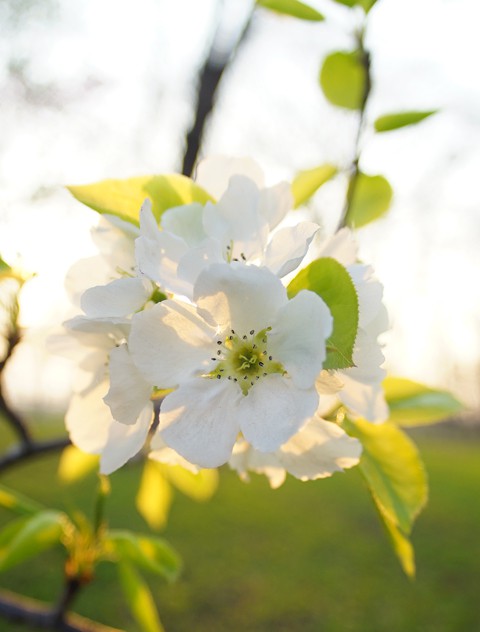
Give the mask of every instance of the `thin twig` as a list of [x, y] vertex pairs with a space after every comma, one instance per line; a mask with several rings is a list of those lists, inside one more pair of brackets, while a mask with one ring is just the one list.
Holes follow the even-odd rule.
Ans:
[[361, 155], [361, 141], [366, 121], [365, 115], [368, 99], [372, 88], [371, 73], [371, 63], [369, 51], [365, 49], [364, 42], [365, 28], [366, 24], [364, 23], [357, 37], [357, 41], [360, 60], [365, 72], [365, 78], [364, 89], [359, 110], [359, 119], [354, 148], [354, 157], [351, 164], [345, 204], [342, 213], [337, 230], [338, 230], [346, 225], [356, 189], [360, 172], [359, 164]]
[[0, 458], [0, 472], [22, 462], [41, 455], [61, 450], [71, 444], [70, 438], [65, 437], [39, 442], [35, 442], [33, 441], [28, 444], [21, 444], [16, 446]]
[[[58, 606], [52, 608], [42, 602], [7, 591], [0, 590], [0, 615], [6, 619], [13, 621], [26, 623], [37, 628], [42, 629], [52, 630], [60, 632], [123, 632], [122, 630], [110, 627], [85, 618], [75, 614], [71, 614], [59, 618], [58, 613]], [[69, 595], [65, 595], [69, 599]]]
[[253, 14], [252, 10], [241, 32], [228, 50], [219, 54], [216, 43], [218, 30], [214, 37], [206, 60], [199, 74], [199, 82], [198, 86], [194, 122], [186, 137], [186, 146], [183, 159], [182, 171], [184, 175], [190, 176], [193, 172], [203, 139], [206, 121], [214, 107], [218, 87], [225, 70], [234, 60], [242, 43], [246, 40], [252, 21]]

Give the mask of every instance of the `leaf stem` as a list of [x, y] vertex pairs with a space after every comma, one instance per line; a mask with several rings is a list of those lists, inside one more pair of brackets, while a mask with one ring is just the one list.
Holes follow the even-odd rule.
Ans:
[[367, 16], [365, 15], [364, 21], [357, 34], [357, 44], [360, 61], [363, 67], [365, 74], [364, 88], [359, 110], [359, 118], [356, 136], [354, 146], [354, 156], [349, 171], [348, 183], [347, 188], [345, 204], [338, 224], [337, 231], [346, 226], [351, 208], [360, 173], [359, 164], [361, 156], [361, 142], [366, 122], [365, 114], [369, 97], [372, 89], [371, 66], [371, 58], [370, 53], [365, 47], [364, 39], [367, 22]]

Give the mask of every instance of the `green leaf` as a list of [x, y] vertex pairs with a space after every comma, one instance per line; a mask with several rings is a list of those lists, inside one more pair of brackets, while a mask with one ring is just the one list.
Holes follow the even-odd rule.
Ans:
[[[39, 554], [45, 550], [60, 542], [65, 522], [65, 516], [60, 512], [51, 510], [47, 510], [38, 513], [24, 521], [19, 528], [9, 532], [12, 537], [6, 542], [4, 536], [0, 535], [0, 541], [3, 540], [3, 546], [0, 550], [0, 571], [4, 571], [30, 558]], [[6, 529], [12, 529], [7, 525]]]
[[448, 391], [430, 388], [420, 383], [403, 378], [393, 377], [388, 377], [383, 383], [386, 399], [390, 409], [389, 421], [405, 427], [429, 424], [441, 421], [462, 411], [463, 405]]
[[345, 268], [333, 258], [326, 257], [317, 259], [301, 271], [297, 275], [290, 283], [287, 289], [288, 296], [291, 298], [304, 289], [317, 293], [325, 302], [329, 308], [333, 318], [333, 332], [327, 342], [327, 357], [324, 365], [324, 369], [336, 369], [354, 366], [352, 354], [358, 328], [358, 299], [355, 287], [350, 276]]
[[377, 1], [378, 0], [334, 0], [334, 1], [347, 7], [351, 8], [355, 6], [359, 6], [364, 9], [367, 14]]
[[33, 515], [45, 508], [42, 505], [35, 501], [25, 496], [2, 485], [0, 485], [0, 506], [13, 511], [19, 514], [26, 515]]
[[361, 109], [364, 98], [366, 86], [366, 70], [362, 60], [362, 56], [360, 51], [356, 51], [348, 52], [341, 51], [330, 54], [326, 57], [321, 68], [319, 81], [326, 98], [334, 105], [353, 110]]
[[137, 509], [150, 528], [157, 530], [161, 529], [166, 525], [172, 500], [172, 493], [170, 485], [164, 475], [162, 468], [154, 461], [150, 460], [146, 460], [143, 471], [139, 489], [136, 498], [136, 505]]
[[209, 194], [187, 177], [176, 174], [139, 177], [121, 180], [117, 179], [111, 179], [88, 185], [67, 187], [74, 197], [78, 200], [101, 214], [111, 214], [134, 224], [139, 224], [139, 211], [146, 197], [151, 200], [153, 213], [158, 222], [164, 210], [177, 206], [196, 202], [202, 204], [212, 199]]
[[409, 111], [384, 115], [376, 119], [374, 123], [375, 130], [378, 132], [382, 132], [394, 130], [407, 126], [419, 123], [437, 112], [439, 110], [431, 110], [429, 111]]
[[181, 562], [178, 555], [171, 546], [164, 540], [160, 538], [141, 535], [132, 533], [128, 531], [110, 530], [105, 537], [105, 544], [107, 553], [111, 551], [116, 559], [132, 563], [143, 569], [154, 573], [162, 577], [168, 581], [174, 581], [178, 577], [181, 567]]
[[409, 534], [415, 519], [427, 501], [428, 489], [425, 470], [416, 446], [402, 430], [392, 423], [373, 424], [363, 419], [353, 420], [345, 419], [342, 425], [348, 434], [361, 440], [363, 451], [359, 467], [381, 512], [405, 534]]
[[386, 213], [390, 206], [393, 195], [393, 191], [388, 181], [382, 175], [371, 176], [360, 172], [355, 179], [349, 184], [353, 189], [353, 194], [351, 188], [347, 195], [350, 199], [349, 208], [346, 218], [346, 224], [353, 228], [359, 228], [377, 219]]
[[409, 537], [399, 529], [397, 525], [382, 511], [381, 507], [377, 505], [380, 516], [388, 534], [394, 551], [401, 565], [404, 572], [410, 579], [414, 579], [416, 571], [414, 550]]
[[337, 168], [333, 165], [327, 163], [314, 168], [299, 172], [295, 177], [292, 183], [292, 194], [294, 198], [294, 207], [296, 208], [305, 203], [320, 187], [334, 176], [337, 172]]
[[298, 0], [256, 0], [257, 5], [275, 12], [310, 21], [320, 21], [324, 20], [324, 16], [314, 8], [301, 2]]
[[190, 498], [197, 501], [202, 502], [210, 499], [218, 488], [218, 471], [215, 469], [205, 469], [201, 470], [197, 473], [192, 472], [180, 466], [171, 466], [159, 463], [165, 476], [177, 489]]
[[152, 594], [147, 584], [130, 564], [123, 562], [118, 565], [119, 577], [126, 601], [134, 617], [141, 629], [145, 632], [164, 632]]

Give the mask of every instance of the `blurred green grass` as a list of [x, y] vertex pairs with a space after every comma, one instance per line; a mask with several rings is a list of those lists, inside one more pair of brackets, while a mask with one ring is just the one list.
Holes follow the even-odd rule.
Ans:
[[[165, 536], [183, 556], [185, 567], [180, 581], [170, 587], [153, 577], [148, 578], [167, 632], [320, 632], [474, 632], [480, 629], [478, 594], [480, 583], [480, 437], [477, 433], [439, 432], [432, 429], [416, 436], [430, 476], [430, 501], [414, 529], [413, 540], [417, 554], [417, 581], [407, 581], [394, 557], [359, 473], [354, 470], [322, 481], [303, 483], [290, 478], [281, 489], [272, 492], [263, 477], [254, 476], [249, 484], [242, 483], [229, 469], [222, 470], [219, 490], [212, 501], [200, 505], [176, 493]], [[94, 475], [73, 486], [57, 486], [55, 475], [58, 457], [53, 455], [24, 464], [3, 474], [1, 482], [52, 506], [91, 513], [96, 487]], [[130, 632], [138, 631], [126, 607], [111, 563], [99, 565], [96, 581], [85, 589], [74, 606], [78, 613]], [[49, 552], [0, 576], [0, 586], [44, 600], [54, 600], [61, 586], [62, 550]], [[112, 491], [106, 510], [112, 527], [148, 532], [148, 528], [135, 510], [134, 501], [142, 466], [138, 462], [122, 469], [111, 477]], [[27, 632], [28, 628], [0, 620], [0, 631]], [[0, 511], [0, 526], [11, 517]]]

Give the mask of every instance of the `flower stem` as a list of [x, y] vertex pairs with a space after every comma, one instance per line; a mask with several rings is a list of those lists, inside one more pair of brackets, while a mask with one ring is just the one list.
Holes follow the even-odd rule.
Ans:
[[360, 173], [359, 164], [361, 156], [361, 143], [366, 121], [365, 113], [372, 86], [371, 69], [371, 58], [370, 53], [365, 47], [364, 41], [367, 22], [367, 17], [366, 15], [364, 21], [357, 35], [357, 46], [361, 63], [363, 67], [365, 74], [364, 88], [359, 110], [359, 117], [357, 130], [354, 147], [354, 156], [349, 170], [348, 183], [345, 204], [342, 212], [337, 230], [347, 225], [348, 219]]

